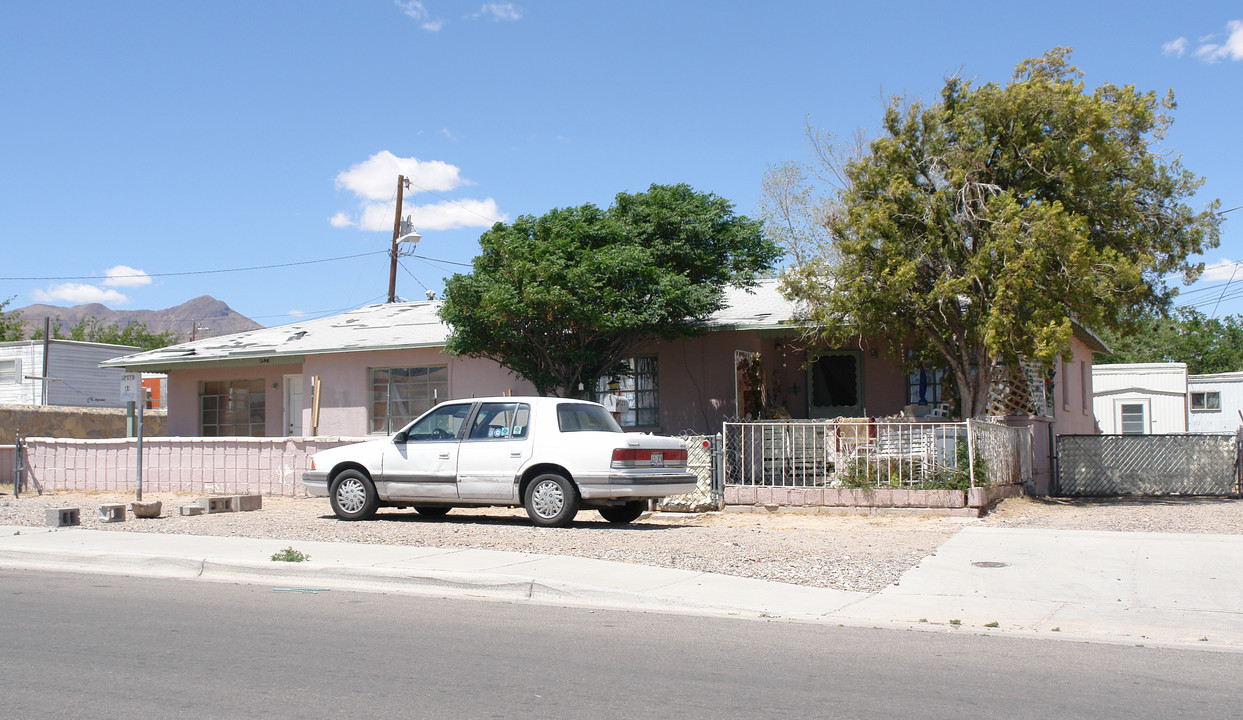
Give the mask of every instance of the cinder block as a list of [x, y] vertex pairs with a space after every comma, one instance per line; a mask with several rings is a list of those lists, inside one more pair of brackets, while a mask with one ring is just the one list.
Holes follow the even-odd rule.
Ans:
[[208, 514], [235, 511], [234, 502], [236, 496], [218, 496], [216, 497], [209, 497], [200, 499], [200, 504]]
[[180, 514], [183, 516], [197, 516], [205, 513], [206, 509], [203, 505], [199, 505], [180, 506]]
[[97, 508], [98, 520], [105, 523], [118, 522], [124, 522], [127, 517], [127, 512], [125, 504], [121, 503], [115, 504], [102, 504]]
[[54, 527], [76, 526], [80, 525], [80, 515], [79, 508], [46, 508], [46, 525]]
[[261, 509], [262, 505], [262, 496], [258, 494], [253, 494], [249, 495], [242, 495], [236, 497], [235, 511], [241, 512], [256, 511]]

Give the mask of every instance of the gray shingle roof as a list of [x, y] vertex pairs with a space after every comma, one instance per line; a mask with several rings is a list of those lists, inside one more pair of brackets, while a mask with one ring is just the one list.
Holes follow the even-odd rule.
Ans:
[[[259, 358], [293, 362], [306, 355], [363, 351], [442, 347], [446, 342], [450, 329], [440, 321], [437, 312], [442, 300], [371, 305], [327, 317], [199, 340], [112, 359], [102, 363], [102, 367], [122, 367], [133, 370], [163, 371], [173, 367], [252, 361]], [[790, 322], [794, 307], [779, 294], [776, 280], [764, 280], [752, 292], [731, 288], [726, 291], [727, 307], [709, 319], [708, 325], [717, 330], [769, 328]]]

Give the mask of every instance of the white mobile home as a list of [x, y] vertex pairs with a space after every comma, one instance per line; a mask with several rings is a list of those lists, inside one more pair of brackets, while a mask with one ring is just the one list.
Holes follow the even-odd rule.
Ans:
[[98, 363], [138, 351], [137, 347], [56, 339], [0, 342], [0, 404], [103, 407], [126, 407], [120, 396], [120, 380], [124, 370], [117, 368], [100, 368]]
[[1243, 423], [1243, 372], [1231, 372], [1214, 374], [1192, 375], [1188, 377], [1188, 424], [1190, 432], [1233, 432], [1239, 430]]
[[1093, 407], [1098, 426], [1103, 434], [1160, 434], [1188, 432], [1188, 408], [1187, 401], [1188, 379], [1186, 363], [1142, 363], [1130, 364], [1096, 365], [1092, 367]]

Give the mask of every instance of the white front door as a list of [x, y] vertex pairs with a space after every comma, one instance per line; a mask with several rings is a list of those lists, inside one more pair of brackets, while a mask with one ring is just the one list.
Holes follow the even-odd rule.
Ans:
[[286, 436], [303, 436], [303, 378], [302, 374], [284, 375], [284, 427]]

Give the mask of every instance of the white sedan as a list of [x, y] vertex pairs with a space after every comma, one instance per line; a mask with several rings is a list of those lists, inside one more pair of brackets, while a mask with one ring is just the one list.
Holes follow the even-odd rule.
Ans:
[[347, 520], [369, 519], [380, 506], [413, 507], [421, 514], [440, 517], [456, 506], [523, 506], [536, 525], [562, 527], [571, 523], [580, 507], [596, 508], [609, 523], [630, 523], [644, 512], [648, 500], [694, 491], [698, 479], [687, 471], [687, 445], [675, 438], [624, 432], [605, 408], [596, 403], [552, 397], [495, 397], [442, 402], [391, 437], [325, 450], [313, 455], [302, 482], [311, 496], [327, 496], [337, 517]]

